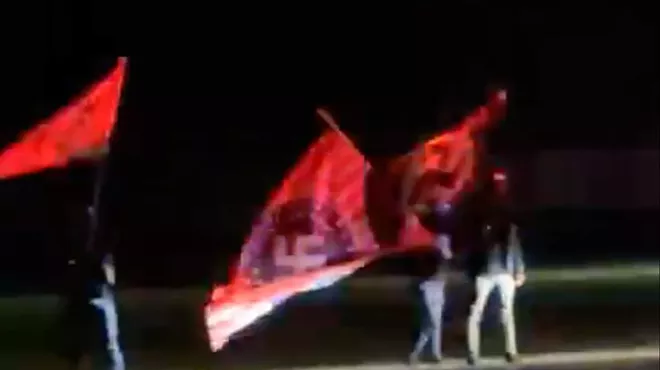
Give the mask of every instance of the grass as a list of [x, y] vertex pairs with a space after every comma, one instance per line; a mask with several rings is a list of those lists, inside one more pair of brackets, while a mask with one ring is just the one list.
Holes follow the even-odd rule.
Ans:
[[[215, 363], [223, 369], [262, 369], [312, 366], [319, 363], [342, 365], [374, 360], [393, 361], [401, 358], [408, 349], [415, 326], [415, 311], [408, 290], [409, 281], [401, 278], [354, 278], [330, 289], [299, 297], [244, 333], [219, 354], [210, 355], [200, 312], [206, 293], [200, 289], [156, 290], [123, 290], [119, 296], [123, 343], [127, 350], [129, 363], [143, 369], [209, 369]], [[586, 348], [657, 346], [660, 298], [657, 266], [613, 266], [587, 270], [571, 269], [530, 271], [528, 284], [520, 290], [517, 304], [520, 344], [524, 352], [579, 350]], [[0, 299], [0, 369], [57, 369], [55, 348], [67, 331], [57, 326], [58, 299], [54, 296], [28, 296]], [[464, 339], [463, 321], [467, 300], [464, 282], [456, 276], [451, 285], [448, 322], [445, 332], [446, 351], [449, 355], [461, 356]], [[491, 313], [486, 322], [484, 351], [495, 354], [501, 346], [495, 315]], [[41, 366], [38, 361], [50, 361], [47, 367]]]

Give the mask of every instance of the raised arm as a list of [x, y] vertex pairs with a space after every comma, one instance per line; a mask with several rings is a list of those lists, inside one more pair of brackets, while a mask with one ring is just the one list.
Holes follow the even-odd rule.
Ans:
[[437, 247], [438, 247], [443, 258], [447, 260], [453, 258], [453, 254], [451, 246], [451, 237], [447, 234], [443, 233], [438, 235], [438, 243]]
[[111, 254], [106, 254], [103, 259], [102, 262], [102, 268], [106, 278], [107, 282], [112, 286], [114, 286], [116, 281], [116, 276], [113, 258]]

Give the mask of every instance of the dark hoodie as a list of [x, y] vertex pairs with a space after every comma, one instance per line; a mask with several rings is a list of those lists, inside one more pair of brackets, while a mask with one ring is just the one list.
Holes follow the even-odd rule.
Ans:
[[525, 267], [515, 219], [515, 213], [505, 194], [503, 195], [497, 194], [492, 186], [488, 186], [477, 195], [473, 204], [472, 231], [475, 236], [469, 253], [467, 267], [469, 274], [473, 276], [484, 274], [495, 274], [505, 272], [513, 274], [523, 273]]

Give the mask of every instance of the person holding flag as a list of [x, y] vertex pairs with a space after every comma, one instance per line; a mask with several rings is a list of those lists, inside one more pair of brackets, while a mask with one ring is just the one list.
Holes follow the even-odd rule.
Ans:
[[89, 352], [97, 337], [95, 327], [96, 329], [95, 311], [102, 313], [104, 340], [107, 356], [110, 362], [109, 370], [125, 370], [124, 358], [118, 337], [119, 333], [116, 306], [113, 291], [115, 273], [111, 253], [99, 254], [85, 251], [69, 261], [70, 278], [68, 294], [65, 301], [65, 315], [67, 327], [71, 330], [67, 334], [69, 345], [67, 352], [68, 361], [72, 369], [88, 368], [90, 359]]
[[125, 370], [124, 359], [118, 339], [118, 331], [116, 305], [112, 289], [115, 283], [115, 274], [113, 261], [110, 253], [100, 249], [89, 249], [91, 231], [84, 240], [80, 231], [89, 228], [90, 224], [94, 217], [93, 207], [86, 207], [86, 213], [79, 204], [83, 201], [76, 196], [68, 198], [70, 213], [67, 222], [70, 226], [71, 233], [67, 238], [68, 244], [72, 246], [73, 255], [68, 262], [68, 277], [66, 294], [64, 298], [64, 311], [67, 360], [72, 369], [88, 369], [91, 363], [91, 353], [94, 347], [101, 342], [105, 343], [106, 354], [110, 363], [109, 370]]
[[432, 199], [428, 204], [419, 204], [414, 206], [415, 210], [420, 213], [430, 214], [436, 220], [434, 251], [430, 274], [423, 278], [419, 286], [419, 292], [421, 297], [422, 315], [422, 326], [417, 340], [409, 357], [409, 363], [413, 365], [419, 362], [422, 352], [430, 341], [432, 355], [435, 361], [440, 362], [442, 358], [441, 346], [442, 342], [442, 321], [445, 302], [445, 289], [448, 266], [448, 262], [453, 256], [451, 245], [452, 221], [453, 209], [449, 201], [453, 190], [453, 175], [444, 172], [438, 174], [437, 182], [433, 188], [434, 192]]
[[506, 350], [505, 355], [506, 362], [515, 363], [518, 355], [514, 318], [514, 299], [516, 288], [521, 286], [525, 280], [525, 268], [518, 233], [518, 228], [512, 218], [512, 213], [507, 201], [508, 191], [507, 175], [502, 171], [495, 171], [488, 181], [485, 191], [486, 198], [481, 200], [482, 206], [486, 208], [478, 215], [482, 229], [482, 245], [470, 253], [468, 260], [468, 273], [474, 284], [475, 290], [474, 300], [471, 304], [467, 327], [468, 347], [468, 364], [475, 365], [479, 359], [480, 351], [480, 326], [485, 306], [491, 293], [496, 287], [499, 292], [501, 307], [501, 321], [504, 329]]
[[103, 272], [103, 279], [99, 281], [99, 288], [98, 295], [90, 300], [90, 304], [102, 313], [104, 321], [106, 354], [107, 354], [111, 363], [110, 370], [125, 370], [125, 363], [123, 354], [119, 339], [119, 329], [117, 312], [113, 289], [115, 284], [115, 269], [112, 255], [108, 253], [104, 253], [101, 257], [100, 265]]
[[[72, 344], [69, 352], [74, 368], [79, 368], [92, 336], [94, 306], [104, 313], [109, 355], [112, 361], [111, 370], [124, 370], [124, 361], [117, 340], [117, 316], [111, 288], [114, 284], [114, 268], [110, 257], [99, 256], [95, 248], [95, 237], [98, 221], [98, 208], [101, 188], [103, 184], [110, 139], [115, 125], [127, 60], [123, 57], [117, 59], [114, 67], [101, 79], [92, 84], [78, 97], [26, 132], [0, 152], [0, 182], [50, 169], [67, 167], [77, 161], [96, 161], [93, 198], [89, 207], [90, 199], [83, 200], [87, 211], [84, 225], [78, 225], [80, 219], [79, 214], [84, 213], [84, 208], [77, 206], [75, 211], [74, 224], [70, 229], [76, 234], [72, 239], [76, 257], [69, 261], [70, 279], [68, 293], [65, 298], [65, 311], [70, 327], [66, 335]], [[81, 236], [87, 236], [87, 243], [78, 243]]]
[[63, 329], [66, 333], [62, 342], [64, 351], [63, 355], [70, 369], [75, 370], [91, 368], [91, 350], [96, 338], [95, 331], [96, 324], [94, 307], [89, 304], [91, 297], [95, 298], [98, 284], [95, 282], [101, 280], [100, 271], [93, 268], [94, 265], [91, 260], [91, 256], [85, 253], [77, 252], [67, 262], [65, 295], [63, 301], [62, 319]]

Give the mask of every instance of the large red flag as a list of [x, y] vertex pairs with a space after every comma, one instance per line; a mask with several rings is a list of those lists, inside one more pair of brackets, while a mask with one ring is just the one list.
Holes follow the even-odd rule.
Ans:
[[[417, 217], [409, 210], [411, 205], [431, 196], [432, 182], [427, 180], [434, 171], [453, 172], [456, 177], [455, 197], [464, 191], [473, 178], [476, 158], [474, 135], [496, 119], [502, 111], [506, 100], [504, 93], [499, 92], [486, 104], [467, 117], [455, 130], [444, 132], [419, 145], [414, 152], [393, 162], [391, 171], [368, 188], [383, 197], [377, 196], [373, 203], [393, 205], [388, 211], [370, 209], [367, 215], [365, 192], [365, 176], [371, 167], [362, 155], [341, 132], [327, 112], [321, 110], [317, 112], [331, 127], [309, 149], [273, 195], [244, 245], [235, 276], [228, 286], [215, 287], [211, 301], [205, 308], [206, 323], [212, 351], [220, 350], [233, 335], [269, 313], [279, 304], [296, 294], [326, 287], [349, 275], [372, 260], [386, 254], [429, 243], [431, 234], [418, 224], [406, 223], [401, 230], [402, 239], [392, 243], [382, 236], [391, 228], [399, 229], [387, 221], [401, 215], [416, 221]], [[387, 183], [399, 183], [396, 192], [390, 192]], [[375, 240], [388, 242], [378, 245]], [[398, 200], [391, 197], [398, 192]], [[377, 176], [380, 171], [370, 171]]]
[[[506, 92], [498, 91], [489, 97], [487, 103], [479, 107], [469, 114], [452, 130], [440, 132], [428, 140], [421, 143], [410, 153], [394, 160], [386, 173], [382, 173], [378, 183], [373, 186], [390, 183], [391, 191], [378, 193], [383, 194], [382, 199], [377, 199], [374, 203], [391, 205], [387, 207], [381, 207], [376, 211], [369, 210], [369, 218], [380, 218], [382, 222], [372, 221], [372, 225], [380, 225], [373, 230], [378, 240], [389, 240], [400, 247], [429, 245], [432, 241], [433, 231], [423, 226], [414, 205], [431, 201], [435, 196], [437, 173], [451, 173], [456, 181], [451, 197], [454, 201], [469, 188], [474, 179], [477, 162], [477, 148], [475, 140], [476, 136], [502, 116], [506, 107]], [[394, 236], [395, 242], [391, 236], [383, 237], [395, 229], [399, 230], [398, 236]]]
[[502, 89], [490, 96], [487, 103], [479, 107], [463, 119], [456, 129], [447, 132], [441, 133], [422, 143], [416, 149], [407, 159], [407, 172], [404, 180], [401, 203], [403, 207], [405, 222], [404, 227], [400, 235], [400, 243], [411, 245], [422, 245], [431, 243], [433, 235], [431, 231], [422, 226], [419, 217], [410, 206], [419, 203], [424, 203], [434, 197], [434, 173], [451, 173], [454, 178], [454, 187], [451, 194], [451, 201], [455, 201], [470, 185], [474, 180], [477, 156], [476, 149], [475, 136], [500, 118], [506, 106], [506, 93]]
[[267, 314], [276, 306], [294, 295], [328, 286], [357, 270], [368, 262], [378, 248], [365, 221], [364, 196], [364, 178], [368, 164], [360, 152], [337, 129], [327, 129], [311, 146], [273, 194], [243, 247], [235, 275], [229, 285], [214, 288], [211, 301], [206, 307], [206, 322], [212, 350], [216, 351], [222, 348], [231, 336]]
[[119, 58], [118, 63], [109, 74], [89, 88], [86, 92], [66, 106], [61, 108], [52, 115], [21, 136], [19, 140], [7, 147], [0, 155], [0, 179], [5, 179], [37, 172], [48, 168], [66, 166], [72, 159], [94, 155], [103, 150], [107, 147], [109, 137], [116, 120], [116, 116], [123, 80], [126, 62], [126, 58]]

